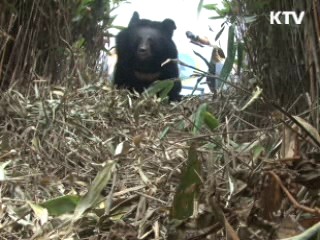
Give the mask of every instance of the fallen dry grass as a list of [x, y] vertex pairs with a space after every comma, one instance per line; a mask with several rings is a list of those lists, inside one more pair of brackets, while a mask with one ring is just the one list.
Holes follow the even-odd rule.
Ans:
[[[1, 129], [0, 162], [1, 193], [0, 198], [1, 239], [227, 239], [277, 239], [311, 232], [306, 230], [319, 220], [319, 159], [318, 146], [306, 133], [317, 135], [311, 126], [306, 124], [302, 118], [297, 118], [300, 126], [294, 125], [285, 117], [278, 115], [276, 111], [267, 111], [268, 106], [257, 103], [255, 107], [239, 111], [251, 97], [231, 91], [216, 96], [194, 97], [188, 98], [179, 103], [165, 104], [153, 97], [138, 97], [125, 91], [114, 90], [107, 86], [90, 86], [75, 90], [37, 85], [26, 95], [12, 89], [2, 95], [0, 102]], [[202, 123], [195, 130], [196, 112], [205, 102], [208, 111], [221, 122], [214, 130]], [[201, 167], [196, 174], [202, 184], [195, 184], [187, 171], [197, 169], [193, 164]], [[177, 220], [176, 215], [191, 207], [193, 217]], [[182, 196], [191, 196], [197, 200], [194, 206], [182, 206], [189, 201]]]

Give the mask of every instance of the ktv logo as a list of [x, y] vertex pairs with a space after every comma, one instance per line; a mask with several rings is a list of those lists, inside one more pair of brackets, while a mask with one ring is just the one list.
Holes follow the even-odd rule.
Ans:
[[[278, 25], [284, 24], [288, 24], [292, 23], [300, 25], [304, 19], [305, 13], [306, 12], [302, 11], [298, 14], [294, 11], [271, 11], [270, 14], [270, 24], [280, 24]], [[284, 18], [284, 22], [283, 24], [283, 20]]]

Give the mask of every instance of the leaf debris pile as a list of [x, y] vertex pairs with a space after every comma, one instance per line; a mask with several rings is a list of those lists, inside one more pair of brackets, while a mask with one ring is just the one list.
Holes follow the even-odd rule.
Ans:
[[320, 157], [316, 140], [320, 139], [317, 132], [304, 118], [295, 117], [299, 125], [293, 124], [276, 112], [256, 113], [254, 105], [241, 110], [251, 100], [230, 91], [215, 97], [209, 96], [202, 98], [190, 97], [179, 103], [166, 104], [153, 97], [141, 97], [122, 91], [112, 89], [108, 86], [88, 86], [74, 91], [59, 87], [43, 88], [40, 93], [36, 86], [33, 94], [23, 94], [11, 89], [1, 97], [0, 104], [1, 131], [0, 136], [0, 169], [1, 191], [0, 199], [1, 239], [202, 239], [279, 239], [296, 236], [300, 239], [311, 239], [319, 229], [320, 212], [319, 207]]

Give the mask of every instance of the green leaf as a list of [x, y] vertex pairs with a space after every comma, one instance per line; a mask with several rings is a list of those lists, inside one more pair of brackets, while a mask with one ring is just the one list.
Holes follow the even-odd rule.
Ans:
[[199, 17], [202, 7], [203, 9], [203, 4], [204, 0], [199, 0], [199, 3], [197, 9], [197, 14]]
[[80, 196], [76, 195], [66, 195], [60, 197], [54, 198], [40, 204], [40, 206], [45, 208], [47, 209], [50, 216], [59, 216], [66, 213], [70, 213], [73, 212], [77, 205], [80, 199]]
[[101, 192], [106, 185], [109, 181], [111, 177], [113, 171], [115, 167], [115, 162], [112, 161], [107, 163], [102, 170], [98, 173], [88, 191], [83, 198], [81, 198], [75, 210], [74, 214], [73, 221], [77, 221], [82, 215], [86, 210], [94, 206], [98, 201], [100, 197]]
[[198, 134], [200, 130], [202, 127], [204, 120], [204, 114], [207, 110], [207, 103], [202, 103], [204, 104], [201, 104], [197, 110], [196, 115], [195, 113], [194, 125], [193, 132], [194, 134]]
[[228, 40], [227, 53], [228, 56], [231, 55], [235, 54], [234, 44], [235, 32], [235, 26], [233, 25], [232, 24], [229, 28], [228, 36]]
[[228, 44], [227, 53], [227, 57], [221, 71], [220, 76], [223, 80], [226, 80], [230, 74], [232, 70], [234, 61], [235, 60], [235, 56], [236, 50], [235, 52], [234, 33], [235, 29], [233, 25], [231, 27], [230, 25], [228, 36]]
[[253, 162], [257, 162], [256, 161], [258, 158], [259, 157], [265, 152], [265, 148], [262, 146], [258, 145], [256, 146], [252, 149], [253, 153]]
[[159, 97], [162, 99], [164, 99], [168, 94], [170, 92], [174, 85], [174, 81], [172, 80], [160, 80], [162, 81], [157, 81], [150, 86], [145, 92], [144, 95], [151, 96], [155, 95], [159, 93]]
[[214, 11], [218, 10], [217, 5], [218, 4], [207, 4], [203, 5], [203, 9], [204, 8], [208, 10], [214, 10]]
[[165, 128], [161, 133], [159, 139], [162, 140], [167, 134], [170, 128], [169, 126]]
[[219, 125], [219, 121], [209, 112], [205, 111], [203, 117], [204, 118], [204, 122], [211, 131], [215, 130]]
[[216, 41], [219, 39], [225, 28], [225, 26], [223, 26], [217, 34], [215, 38], [215, 42]]
[[209, 17], [209, 19], [214, 20], [218, 19], [222, 19], [226, 16], [211, 16], [213, 17]]
[[204, 104], [201, 104], [197, 110], [197, 111], [194, 118], [194, 125], [193, 132], [194, 134], [198, 134], [203, 125], [203, 123], [212, 131], [218, 127], [219, 126], [219, 122], [211, 113], [207, 111], [207, 103], [202, 103]]
[[194, 210], [194, 201], [198, 198], [200, 190], [201, 180], [200, 175], [201, 177], [201, 165], [198, 159], [196, 148], [192, 144], [189, 149], [188, 156], [187, 165], [181, 177], [181, 180], [174, 198], [172, 207], [171, 208], [170, 217], [174, 219], [178, 219], [180, 220], [185, 219], [189, 217], [193, 214]]
[[194, 120], [194, 125], [193, 132], [194, 134], [198, 134], [203, 125], [203, 123], [212, 131], [218, 127], [219, 126], [219, 122], [211, 113], [207, 111], [207, 105], [208, 104], [204, 103], [200, 105], [195, 115]]
[[230, 10], [226, 9], [217, 9], [215, 10], [219, 16], [224, 17], [225, 17], [229, 14]]
[[74, 212], [75, 209], [77, 205], [80, 200], [80, 196], [76, 195], [66, 195], [64, 196], [63, 196], [52, 199], [49, 200], [40, 204], [40, 206], [47, 209], [50, 216], [59, 216], [63, 214], [68, 213]]

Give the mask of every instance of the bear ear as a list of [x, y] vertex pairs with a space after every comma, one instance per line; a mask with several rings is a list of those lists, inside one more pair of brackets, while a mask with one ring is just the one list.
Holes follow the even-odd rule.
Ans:
[[169, 19], [165, 19], [162, 23], [163, 31], [167, 33], [170, 38], [172, 38], [173, 34], [173, 32], [176, 28], [175, 22], [173, 20]]
[[140, 19], [138, 12], [135, 11], [133, 14], [133, 15], [130, 21], [128, 26], [130, 27], [131, 26], [137, 24]]

